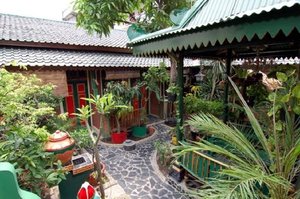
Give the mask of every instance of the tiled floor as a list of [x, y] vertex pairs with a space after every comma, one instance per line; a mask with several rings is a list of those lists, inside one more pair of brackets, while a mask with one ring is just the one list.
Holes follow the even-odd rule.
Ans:
[[169, 138], [167, 134], [168, 127], [162, 124], [158, 124], [154, 126], [158, 131], [157, 134], [145, 143], [137, 144], [136, 149], [132, 151], [125, 151], [122, 147], [102, 146], [100, 149], [100, 153], [105, 164], [108, 172], [119, 184], [132, 199], [185, 199], [186, 197], [183, 193], [178, 191], [168, 183], [161, 180], [155, 172], [151, 165], [151, 156], [154, 152], [154, 142], [157, 140], [168, 140]]

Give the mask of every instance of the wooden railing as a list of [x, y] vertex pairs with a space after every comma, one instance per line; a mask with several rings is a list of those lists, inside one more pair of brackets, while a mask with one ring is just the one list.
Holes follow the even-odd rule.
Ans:
[[202, 153], [195, 151], [193, 152], [186, 152], [181, 161], [181, 165], [190, 173], [195, 177], [201, 180], [212, 178], [221, 170], [229, 166], [217, 160]]
[[[121, 128], [123, 129], [127, 129], [133, 126], [135, 126], [140, 125], [141, 119], [141, 118], [145, 112], [145, 108], [139, 108], [141, 109], [136, 109], [129, 113], [123, 116], [122, 117], [120, 123]], [[113, 129], [117, 127], [116, 123], [115, 118], [111, 118], [111, 128]]]

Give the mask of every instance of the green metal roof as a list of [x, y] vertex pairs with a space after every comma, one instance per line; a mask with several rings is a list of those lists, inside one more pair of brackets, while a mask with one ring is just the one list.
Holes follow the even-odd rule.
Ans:
[[[300, 9], [299, 11], [300, 0], [213, 0], [198, 0], [192, 8], [187, 13], [179, 25], [138, 37], [132, 40], [129, 45], [133, 46], [133, 50], [134, 54], [155, 54], [180, 49], [198, 47], [202, 45], [207, 47], [208, 43], [213, 45], [217, 42], [222, 43], [226, 40], [230, 42], [236, 38], [239, 42], [244, 37], [250, 40], [257, 34], [260, 39], [268, 33], [273, 37], [281, 30], [287, 35], [295, 28], [300, 31]], [[280, 13], [281, 10], [296, 7], [297, 4], [297, 12], [291, 13]], [[276, 13], [278, 14], [268, 18], [270, 13]], [[259, 18], [260, 15], [264, 17]], [[257, 20], [252, 20], [254, 18]]]

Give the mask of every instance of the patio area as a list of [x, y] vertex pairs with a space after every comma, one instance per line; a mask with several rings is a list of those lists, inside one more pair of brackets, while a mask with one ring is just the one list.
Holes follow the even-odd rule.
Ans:
[[121, 147], [111, 146], [101, 146], [99, 150], [103, 161], [105, 163], [107, 172], [112, 175], [112, 176], [124, 190], [132, 199], [141, 199], [139, 198], [148, 199], [187, 199], [189, 198], [185, 192], [178, 187], [177, 189], [169, 183], [170, 179], [166, 179], [156, 167], [156, 163], [154, 142], [159, 140], [164, 141], [169, 141], [170, 139], [168, 133], [169, 127], [163, 124], [158, 124], [154, 125], [156, 132], [150, 139], [137, 143], [135, 151], [126, 151]]

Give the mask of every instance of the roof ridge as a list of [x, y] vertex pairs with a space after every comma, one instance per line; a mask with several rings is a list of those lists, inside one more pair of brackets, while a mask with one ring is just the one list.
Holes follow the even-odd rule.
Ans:
[[0, 34], [0, 40], [7, 41], [33, 42], [36, 43], [48, 43], [69, 45], [92, 46], [96, 46], [118, 48], [127, 48], [126, 44], [128, 40], [126, 30], [112, 29], [109, 35], [101, 37], [98, 33], [89, 34], [84, 28], [76, 26], [75, 22], [66, 21], [62, 21], [32, 17], [23, 16], [11, 14], [0, 13], [0, 30], [2, 34]]
[[[37, 17], [27, 16], [14, 14], [4, 13], [0, 13], [0, 16], [5, 16], [5, 15], [7, 16], [16, 17], [28, 19], [35, 19], [39, 20], [48, 21], [59, 23], [69, 24], [71, 25], [75, 25], [76, 27], [76, 22], [72, 21], [68, 21], [60, 20], [49, 19]], [[127, 32], [125, 31], [127, 30], [118, 29], [114, 29], [114, 28], [110, 30], [115, 31]]]
[[69, 21], [65, 21], [61, 20], [61, 21], [59, 20], [49, 19], [37, 17], [27, 16], [15, 14], [4, 13], [0, 13], [0, 17], [2, 14], [2, 16], [4, 15], [14, 17], [25, 18], [30, 19], [34, 19], [48, 21], [56, 22], [65, 23], [72, 24], [76, 24], [75, 22]]

